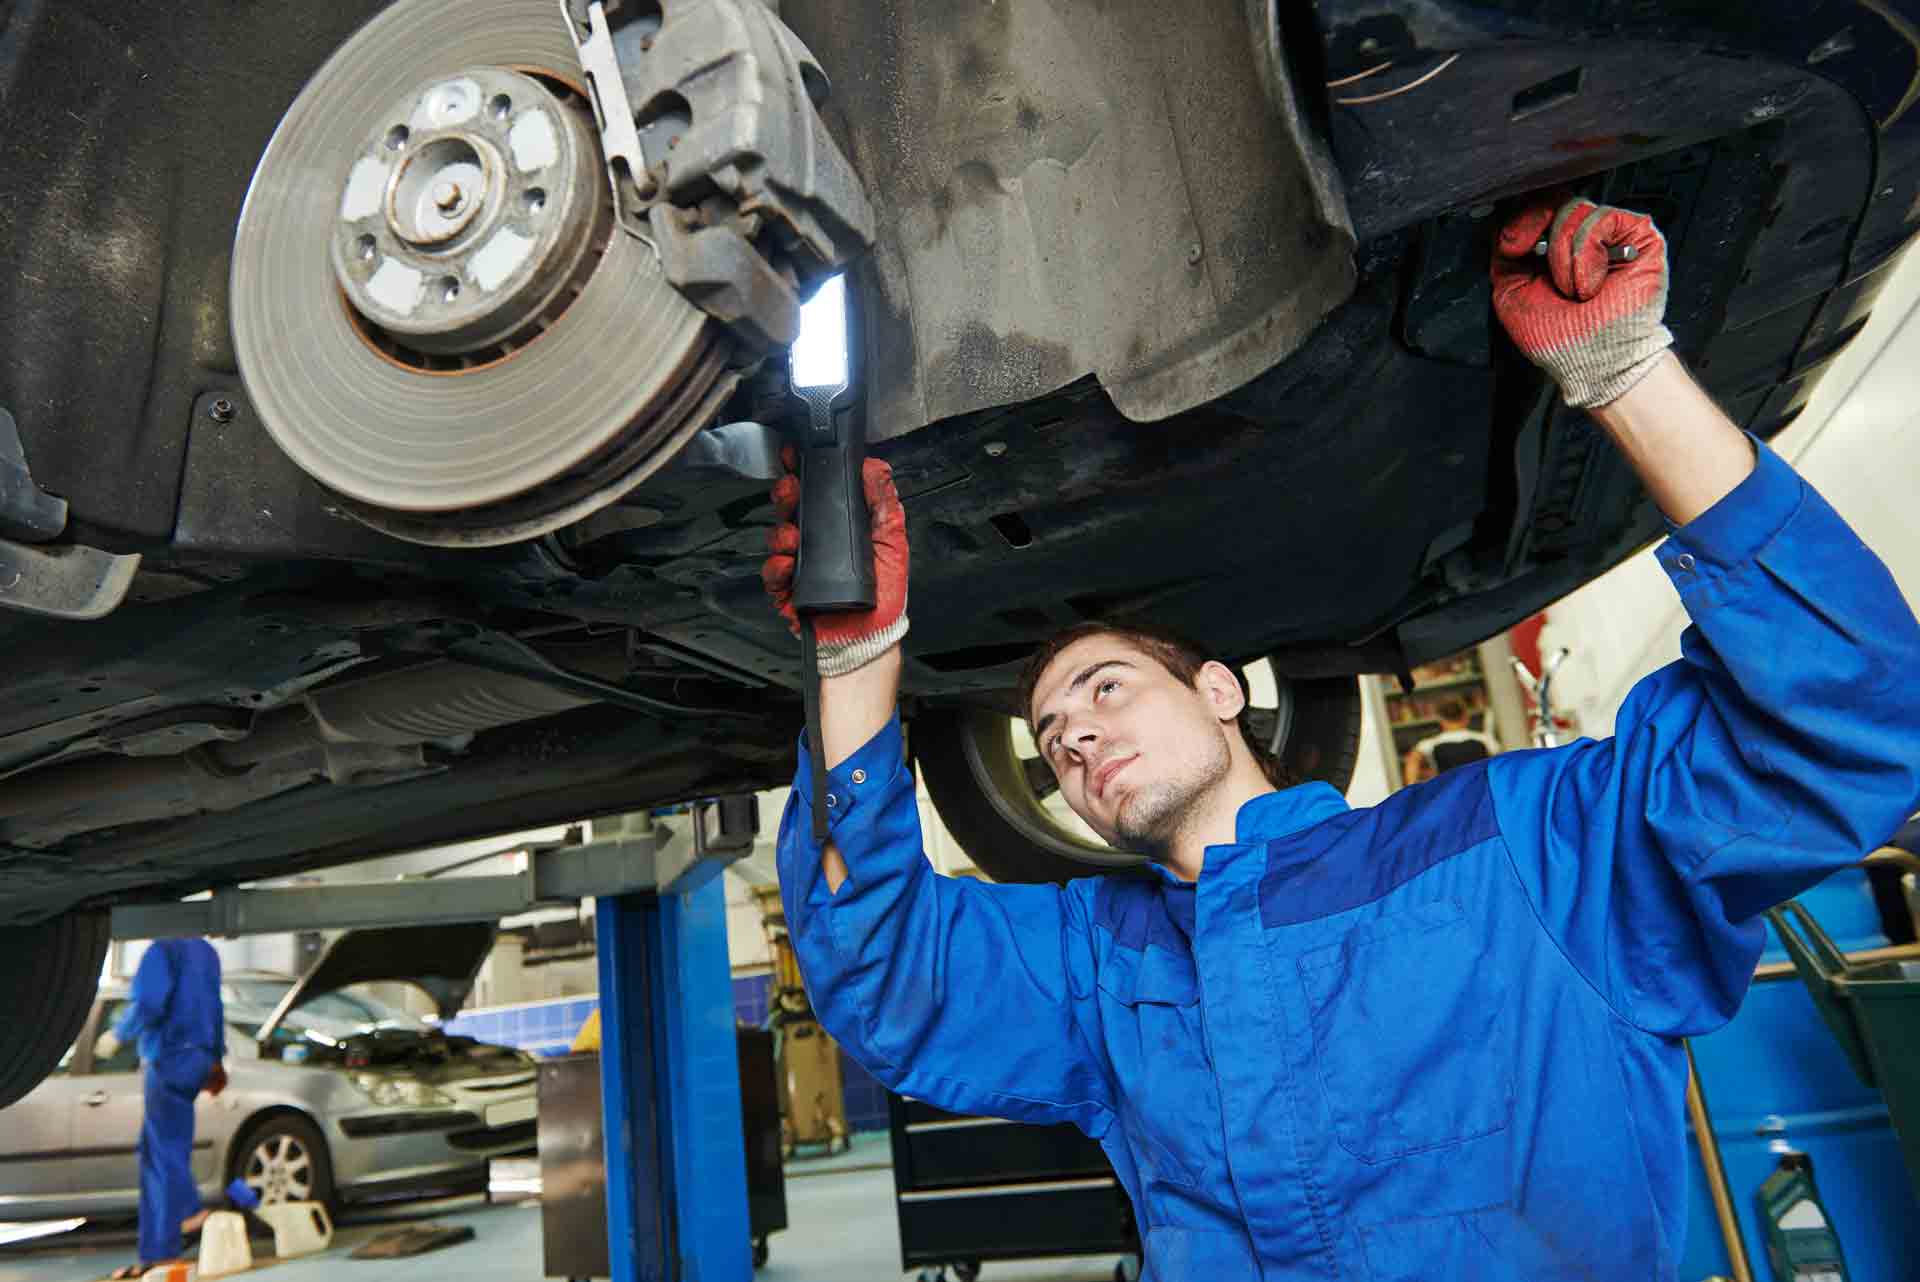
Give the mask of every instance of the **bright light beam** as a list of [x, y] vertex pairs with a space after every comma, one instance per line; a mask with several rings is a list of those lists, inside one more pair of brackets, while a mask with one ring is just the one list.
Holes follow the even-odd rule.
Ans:
[[792, 384], [798, 388], [845, 387], [849, 376], [846, 337], [846, 302], [843, 276], [835, 276], [819, 287], [813, 298], [802, 306], [800, 335], [791, 348], [790, 364]]

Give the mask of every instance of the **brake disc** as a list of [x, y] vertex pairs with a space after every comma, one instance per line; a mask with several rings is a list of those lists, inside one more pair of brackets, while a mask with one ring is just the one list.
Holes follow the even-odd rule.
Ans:
[[611, 197], [574, 46], [554, 0], [401, 0], [354, 34], [313, 77], [281, 121], [256, 171], [236, 232], [231, 279], [233, 327], [242, 379], [260, 419], [280, 447], [358, 520], [406, 540], [446, 546], [484, 546], [532, 537], [589, 515], [640, 483], [710, 418], [735, 385], [726, 333], [670, 285], [645, 242], [613, 231]]

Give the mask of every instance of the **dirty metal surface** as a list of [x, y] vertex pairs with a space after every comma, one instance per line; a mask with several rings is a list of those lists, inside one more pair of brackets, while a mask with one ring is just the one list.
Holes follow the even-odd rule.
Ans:
[[789, 0], [782, 13], [836, 80], [827, 115], [875, 201], [882, 241], [858, 274], [868, 317], [873, 435], [888, 438], [934, 420], [1044, 395], [1091, 371], [1129, 419], [1159, 420], [1225, 394], [1288, 355], [1353, 286], [1352, 233], [1324, 157], [1295, 109], [1269, 5], [1207, 0], [1172, 8], [1139, 0], [954, 5], [944, 0]]

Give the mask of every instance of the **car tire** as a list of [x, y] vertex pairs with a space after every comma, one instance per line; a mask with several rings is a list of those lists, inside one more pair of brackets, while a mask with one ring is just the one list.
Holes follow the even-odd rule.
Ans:
[[[243, 1179], [260, 1194], [262, 1205], [288, 1201], [318, 1201], [332, 1211], [336, 1204], [330, 1152], [320, 1130], [302, 1114], [286, 1112], [269, 1115], [248, 1127], [232, 1149], [227, 1180]], [[275, 1163], [285, 1164], [281, 1179], [272, 1179]], [[304, 1183], [295, 1173], [301, 1169], [308, 1173]]]
[[0, 1040], [0, 1109], [9, 1106], [27, 1094], [53, 1070], [80, 1032], [95, 999], [110, 938], [107, 912], [70, 912], [41, 924], [0, 928], [0, 974], [8, 978], [0, 990], [0, 1028], [7, 1032]]
[[[975, 706], [925, 710], [911, 724], [911, 744], [929, 793], [945, 827], [981, 871], [996, 882], [1059, 883], [1090, 875], [1136, 871], [1142, 860], [1071, 832], [1045, 811], [1036, 783], [1046, 768], [1017, 754], [1011, 716]], [[1335, 677], [1286, 680], [1278, 709], [1254, 709], [1253, 727], [1300, 782], [1322, 781], [1345, 791], [1358, 759], [1362, 706], [1357, 678]]]
[[1351, 784], [1359, 756], [1363, 707], [1358, 679], [1353, 677], [1295, 678], [1288, 683], [1292, 704], [1292, 726], [1272, 728], [1283, 738], [1275, 748], [1284, 765], [1302, 782], [1324, 782], [1344, 793]]

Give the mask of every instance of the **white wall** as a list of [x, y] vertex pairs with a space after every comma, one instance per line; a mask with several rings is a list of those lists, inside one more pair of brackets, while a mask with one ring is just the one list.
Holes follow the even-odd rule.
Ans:
[[[759, 973], [771, 969], [772, 959], [761, 923], [761, 911], [752, 890], [754, 882], [730, 869], [723, 875], [726, 895], [726, 916], [731, 969], [735, 975]], [[763, 825], [774, 827], [779, 812], [770, 808], [767, 801], [768, 794], [762, 794]]]
[[[1910, 604], [1920, 600], [1920, 254], [1908, 253], [1879, 299], [1868, 325], [1825, 375], [1803, 415], [1773, 442], [1773, 447], [1800, 470], [1886, 562]], [[1543, 654], [1565, 644], [1573, 653], [1556, 679], [1556, 702], [1578, 714], [1583, 734], [1611, 734], [1616, 712], [1635, 681], [1679, 656], [1679, 637], [1687, 622], [1671, 584], [1648, 550], [1550, 608], [1542, 640]]]

